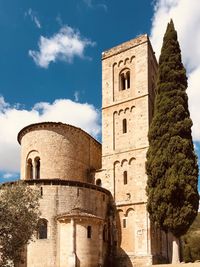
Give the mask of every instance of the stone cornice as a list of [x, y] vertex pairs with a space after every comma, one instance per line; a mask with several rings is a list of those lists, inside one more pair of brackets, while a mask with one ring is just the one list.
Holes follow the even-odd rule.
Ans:
[[[98, 191], [104, 193], [109, 196], [111, 195], [110, 191], [109, 191], [106, 189], [96, 185], [88, 183], [78, 181], [68, 180], [59, 179], [55, 178], [56, 179], [42, 179], [24, 180], [20, 180], [21, 183], [22, 182], [23, 182], [29, 185], [36, 185], [41, 186], [50, 185], [69, 186], [73, 187], [86, 188]], [[8, 182], [0, 184], [0, 188], [7, 185], [9, 186], [9, 185], [11, 186], [18, 182], [19, 182], [19, 180], [18, 181]]]
[[145, 34], [138, 36], [138, 37], [131, 40], [123, 43], [110, 49], [103, 52], [102, 55], [102, 60], [103, 60], [114, 55], [120, 54], [121, 53], [132, 48], [142, 44], [145, 43], [149, 42], [149, 38], [148, 38], [147, 34]]
[[102, 221], [104, 219], [100, 217], [83, 210], [78, 209], [75, 209], [71, 210], [72, 211], [66, 213], [58, 214], [55, 219], [59, 221], [62, 221], [66, 219], [75, 218], [81, 218], [79, 217], [86, 218], [100, 220]]

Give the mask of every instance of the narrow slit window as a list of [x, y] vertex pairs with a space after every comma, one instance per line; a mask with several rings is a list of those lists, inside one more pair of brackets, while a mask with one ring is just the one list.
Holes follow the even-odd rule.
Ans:
[[130, 87], [130, 72], [129, 70], [126, 74], [127, 85], [127, 89], [131, 88]]
[[126, 88], [126, 79], [124, 74], [123, 72], [120, 76], [121, 84], [121, 90], [125, 90]]
[[89, 238], [90, 240], [92, 233], [92, 228], [93, 227], [89, 226], [87, 228], [87, 238]]
[[124, 171], [123, 174], [124, 185], [125, 185], [129, 182], [128, 181], [127, 171]]
[[123, 228], [126, 228], [126, 218], [123, 218]]
[[27, 179], [31, 180], [32, 178], [33, 180], [33, 167], [32, 160], [30, 159], [28, 159], [27, 164]]
[[127, 120], [125, 119], [124, 118], [122, 122], [123, 134], [126, 133], [127, 133]]
[[47, 220], [45, 219], [40, 219], [38, 225], [38, 239], [47, 239]]
[[101, 179], [97, 179], [96, 182], [97, 187], [98, 186], [102, 186], [102, 182]]
[[35, 159], [35, 179], [40, 179], [40, 159], [41, 158], [37, 157]]

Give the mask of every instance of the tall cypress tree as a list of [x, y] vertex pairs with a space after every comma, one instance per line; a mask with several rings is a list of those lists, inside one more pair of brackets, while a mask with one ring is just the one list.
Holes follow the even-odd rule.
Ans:
[[157, 84], [156, 89], [155, 109], [154, 116], [149, 131], [149, 148], [147, 154], [146, 171], [148, 176], [147, 189], [148, 200], [147, 207], [152, 222], [157, 224], [162, 229], [167, 232], [171, 232], [174, 237], [178, 238], [186, 232], [197, 215], [199, 200], [197, 188], [198, 174], [198, 170], [197, 159], [194, 150], [191, 133], [192, 122], [190, 118], [188, 107], [188, 98], [186, 93], [187, 83], [186, 72], [181, 59], [181, 53], [176, 33], [172, 19], [167, 27], [159, 60]]

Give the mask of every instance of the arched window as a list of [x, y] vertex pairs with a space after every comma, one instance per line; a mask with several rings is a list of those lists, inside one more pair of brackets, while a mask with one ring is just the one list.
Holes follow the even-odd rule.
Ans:
[[47, 233], [48, 221], [45, 219], [40, 219], [38, 223], [38, 229], [37, 238], [40, 239], [47, 239]]
[[125, 90], [126, 88], [126, 81], [124, 73], [121, 73], [120, 77], [120, 81], [121, 85], [120, 83], [121, 87], [121, 90]]
[[33, 170], [32, 159], [28, 159], [27, 164], [26, 171], [27, 179], [33, 179]]
[[126, 75], [127, 85], [127, 89], [131, 88], [130, 87], [130, 71], [127, 71]]
[[41, 158], [37, 157], [35, 159], [35, 179], [40, 179], [40, 159]]
[[43, 187], [41, 187], [40, 190], [40, 195], [43, 196]]
[[123, 173], [123, 177], [124, 185], [128, 183], [127, 171], [124, 171]]
[[122, 128], [123, 134], [126, 133], [127, 133], [127, 120], [125, 119], [123, 119], [122, 124]]
[[121, 71], [119, 75], [119, 90], [125, 90], [130, 88], [130, 71], [129, 69], [125, 69]]
[[99, 186], [103, 185], [102, 184], [101, 179], [97, 179], [96, 181], [96, 185]]
[[93, 227], [89, 226], [87, 228], [87, 238], [91, 238], [92, 232], [92, 228]]
[[123, 218], [123, 228], [126, 228], [127, 224], [126, 223], [126, 218]]

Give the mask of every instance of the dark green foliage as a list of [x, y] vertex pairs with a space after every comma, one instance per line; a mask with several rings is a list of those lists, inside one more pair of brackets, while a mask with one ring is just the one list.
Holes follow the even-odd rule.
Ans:
[[188, 100], [186, 92], [187, 84], [187, 79], [185, 69], [181, 61], [181, 52], [172, 20], [168, 25], [163, 41], [163, 44], [159, 61], [156, 98], [154, 115], [149, 132], [149, 147], [147, 155], [146, 171], [148, 176], [147, 188], [148, 202], [147, 207], [151, 221], [159, 225], [163, 230], [172, 232], [177, 238], [185, 233], [195, 218], [197, 214], [199, 199], [197, 188], [198, 168], [196, 156], [194, 150], [191, 134], [191, 129], [192, 123], [188, 109]]
[[184, 262], [193, 262], [197, 260], [200, 260], [200, 214], [198, 214], [198, 215], [191, 226], [186, 234], [182, 238], [182, 242], [181, 251], [183, 258]]

